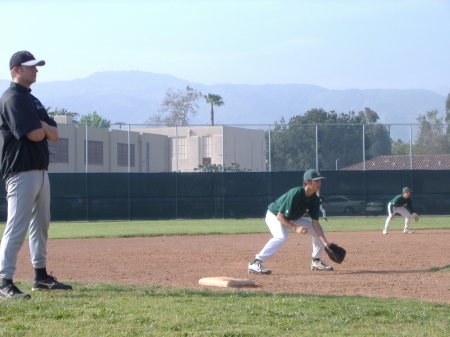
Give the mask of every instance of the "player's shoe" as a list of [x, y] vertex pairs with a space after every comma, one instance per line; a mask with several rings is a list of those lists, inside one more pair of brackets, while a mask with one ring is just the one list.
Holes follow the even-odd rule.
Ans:
[[249, 263], [248, 268], [248, 273], [251, 274], [259, 274], [270, 275], [272, 271], [268, 269], [267, 269], [262, 265], [261, 261], [255, 261], [257, 262]]
[[383, 233], [384, 234], [388, 234], [388, 231], [387, 230], [383, 230], [382, 234]]
[[51, 275], [48, 275], [46, 279], [42, 280], [34, 280], [32, 287], [32, 291], [45, 290], [72, 290], [72, 286], [64, 284], [60, 282], [58, 282], [56, 278], [50, 274]]
[[30, 295], [22, 292], [13, 284], [11, 284], [0, 289], [0, 298], [9, 299], [17, 299], [21, 298], [30, 299], [31, 297]]
[[334, 269], [333, 267], [328, 265], [322, 261], [320, 260], [318, 261], [312, 261], [311, 268], [312, 271], [333, 271]]
[[403, 232], [405, 234], [410, 234], [414, 233], [414, 231], [408, 230], [405, 229]]

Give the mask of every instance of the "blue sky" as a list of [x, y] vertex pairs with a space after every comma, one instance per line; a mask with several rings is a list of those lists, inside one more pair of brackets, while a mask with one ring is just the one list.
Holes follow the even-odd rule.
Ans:
[[167, 74], [197, 83], [208, 84], [226, 83], [235, 84], [283, 84], [294, 83], [318, 85], [330, 89], [392, 89], [404, 89], [421, 88], [433, 90], [444, 87], [450, 88], [450, 1], [446, 0], [307, 0], [242, 0], [238, 1], [192, 0], [183, 1], [119, 0], [60, 1], [50, 0], [1, 0], [0, 5], [0, 66], [0, 79], [10, 79], [8, 65], [11, 54], [19, 50], [28, 50], [48, 63], [39, 72], [38, 81], [69, 80], [86, 77], [95, 72], [108, 71], [136, 70]]

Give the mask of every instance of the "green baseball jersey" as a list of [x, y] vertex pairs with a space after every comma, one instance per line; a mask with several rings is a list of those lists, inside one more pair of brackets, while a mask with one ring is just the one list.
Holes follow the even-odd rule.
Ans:
[[403, 194], [400, 194], [393, 198], [390, 202], [394, 207], [403, 207], [407, 208], [410, 212], [410, 213], [414, 213], [413, 207], [412, 205], [412, 201], [410, 197], [406, 199], [403, 196]]
[[319, 199], [315, 193], [310, 197], [308, 198], [305, 193], [304, 187], [298, 187], [291, 189], [268, 206], [268, 210], [275, 215], [278, 215], [278, 213], [282, 213], [287, 219], [291, 220], [295, 220], [300, 218], [308, 212], [312, 220], [318, 220], [319, 216], [319, 206], [320, 204]]

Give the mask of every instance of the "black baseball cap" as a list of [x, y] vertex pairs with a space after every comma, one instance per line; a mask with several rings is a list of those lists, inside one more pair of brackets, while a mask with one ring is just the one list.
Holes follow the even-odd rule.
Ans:
[[319, 171], [314, 169], [309, 169], [304, 173], [304, 177], [303, 180], [305, 181], [309, 180], [313, 180], [326, 179], [326, 177], [323, 177]]
[[41, 66], [45, 65], [45, 61], [43, 60], [36, 60], [34, 56], [30, 52], [26, 51], [19, 51], [12, 55], [12, 56], [9, 63], [10, 69], [10, 71], [13, 67], [21, 65], [28, 66]]

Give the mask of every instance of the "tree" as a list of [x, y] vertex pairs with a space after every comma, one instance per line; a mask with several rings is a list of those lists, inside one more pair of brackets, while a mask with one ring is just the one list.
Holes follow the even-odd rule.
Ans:
[[435, 109], [436, 110], [428, 111], [424, 116], [420, 115], [416, 120], [420, 123], [419, 130], [416, 140], [414, 150], [415, 148], [414, 154], [422, 155], [427, 154], [444, 154], [449, 153], [449, 141], [447, 135], [443, 131], [443, 117], [437, 117], [439, 111]]
[[228, 166], [224, 166], [224, 168], [222, 171], [222, 165], [220, 164], [207, 164], [203, 165], [199, 164], [198, 167], [194, 168], [194, 171], [205, 172], [223, 172], [221, 171], [228, 172], [251, 172], [251, 169], [247, 169], [243, 168], [240, 167], [240, 164], [233, 162]]
[[187, 86], [184, 91], [179, 89], [180, 90], [175, 91], [171, 88], [165, 91], [165, 95], [158, 113], [152, 116], [146, 120], [146, 123], [151, 124], [171, 126], [185, 126], [189, 125], [189, 115], [195, 116], [199, 107], [197, 102], [202, 96], [201, 92], [189, 86]]
[[111, 121], [103, 118], [95, 111], [94, 112], [84, 116], [84, 114], [81, 118], [79, 124], [84, 125], [95, 127], [104, 128], [109, 128], [111, 123]]
[[339, 167], [349, 166], [363, 161], [363, 129], [365, 145], [364, 152], [366, 160], [380, 155], [391, 154], [389, 133], [385, 125], [377, 124], [379, 119], [378, 114], [372, 110], [368, 108], [357, 113], [351, 111], [346, 114], [333, 111], [328, 112], [321, 109], [311, 109], [304, 114], [292, 117], [287, 124], [282, 117], [279, 123], [275, 122], [274, 130], [270, 134], [272, 171], [295, 170], [305, 170], [316, 166], [316, 145], [318, 151], [319, 169], [326, 170], [334, 170], [339, 160]]
[[410, 153], [410, 144], [408, 143], [403, 142], [401, 139], [399, 139], [395, 141], [391, 140], [391, 149], [392, 155], [409, 155]]
[[213, 94], [207, 93], [209, 94], [204, 96], [206, 103], [210, 104], [210, 111], [211, 125], [214, 126], [214, 111], [213, 107], [216, 106], [221, 106], [225, 104], [223, 101], [221, 96]]
[[64, 108], [58, 109], [57, 107], [53, 110], [55, 111], [49, 111], [52, 109], [49, 105], [49, 107], [45, 109], [50, 117], [59, 116], [63, 116], [63, 115], [67, 116], [71, 116], [72, 118], [73, 123], [77, 124], [79, 122], [75, 119], [80, 115], [78, 113], [74, 112], [70, 112], [66, 109]]

